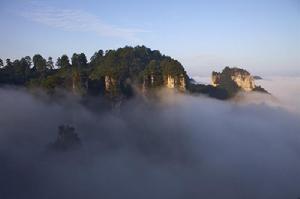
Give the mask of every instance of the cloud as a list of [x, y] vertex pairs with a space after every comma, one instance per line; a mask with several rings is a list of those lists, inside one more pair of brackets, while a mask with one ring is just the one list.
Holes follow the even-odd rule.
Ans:
[[[300, 194], [300, 156], [300, 115], [291, 113], [280, 107], [269, 106], [265, 103], [234, 103], [215, 100], [204, 97], [196, 97], [165, 92], [160, 102], [145, 102], [139, 99], [134, 99], [123, 105], [119, 113], [101, 111], [101, 107], [93, 106], [92, 111], [73, 98], [55, 101], [45, 98], [37, 98], [23, 90], [0, 88], [0, 109], [3, 114], [0, 115], [0, 198], [136, 198], [196, 198], [250, 198], [265, 199], [298, 198]], [[55, 140], [58, 125], [72, 122], [82, 141], [82, 150], [57, 154], [45, 154], [47, 144]], [[102, 99], [96, 99], [97, 104]]]
[[42, 6], [38, 4], [34, 4], [33, 8], [26, 10], [28, 11], [21, 12], [22, 16], [32, 21], [52, 27], [68, 31], [87, 32], [94, 32], [100, 36], [109, 37], [115, 37], [124, 39], [128, 41], [137, 42], [139, 41], [138, 34], [141, 33], [148, 32], [142, 29], [126, 28], [120, 27], [108, 24], [103, 21], [97, 16], [81, 10], [66, 9], [62, 9], [53, 7], [46, 6]]

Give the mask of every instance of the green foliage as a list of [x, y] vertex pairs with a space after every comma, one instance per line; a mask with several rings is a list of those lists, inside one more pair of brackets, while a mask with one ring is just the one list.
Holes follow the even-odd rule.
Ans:
[[226, 73], [221, 73], [220, 84], [219, 88], [225, 89], [230, 97], [234, 96], [239, 90], [239, 88], [237, 84], [232, 80], [231, 75], [225, 72]]
[[62, 55], [62, 56], [58, 58], [56, 64], [58, 67], [58, 68], [65, 69], [69, 68], [71, 66], [70, 63], [69, 59], [67, 55]]
[[46, 64], [47, 69], [51, 69], [50, 70], [54, 69], [54, 63], [52, 57], [49, 57]]
[[42, 80], [41, 85], [44, 88], [48, 90], [54, 91], [55, 88], [59, 87], [63, 87], [63, 79], [58, 75], [50, 75], [52, 76], [48, 76], [46, 79]]
[[112, 51], [108, 51], [103, 59], [99, 60], [99, 61], [95, 67], [95, 69], [92, 74], [93, 79], [98, 79], [102, 78], [106, 76], [113, 77], [111, 78], [117, 79], [121, 78], [125, 73], [125, 66], [121, 64], [121, 60], [120, 59], [117, 55], [116, 51], [110, 50]]
[[174, 60], [169, 57], [165, 57], [161, 62], [160, 65], [162, 69], [163, 75], [165, 75], [178, 76], [182, 74], [186, 74], [182, 65], [176, 60]]
[[30, 78], [30, 67], [31, 63], [30, 61], [30, 57], [25, 57], [20, 60], [16, 60], [13, 62], [11, 62], [8, 58], [6, 62], [7, 63], [5, 67], [0, 69], [0, 83], [5, 84], [9, 84], [24, 85], [26, 81]]
[[83, 69], [87, 67], [87, 59], [84, 53], [78, 54], [74, 53], [71, 59], [72, 63], [72, 67], [74, 68]]
[[[239, 89], [237, 85], [230, 77], [237, 72], [246, 75], [250, 73], [242, 69], [226, 67], [221, 73], [213, 73], [220, 75], [218, 84], [221, 86], [216, 87], [198, 84], [193, 84], [187, 81], [188, 77], [182, 65], [176, 60], [162, 54], [156, 50], [152, 50], [143, 46], [131, 47], [127, 46], [116, 50], [98, 51], [90, 58], [89, 64], [84, 53], [74, 53], [71, 58], [71, 64], [68, 55], [63, 55], [57, 59], [56, 65], [58, 69], [55, 69], [52, 57], [49, 57], [47, 61], [39, 54], [34, 55], [32, 61], [29, 56], [24, 57], [19, 60], [12, 61], [8, 58], [4, 67], [3, 62], [0, 58], [0, 84], [5, 84], [27, 86], [30, 88], [35, 87], [42, 88], [49, 93], [53, 93], [58, 88], [65, 89], [74, 93], [94, 95], [103, 94], [109, 92], [110, 95], [118, 97], [118, 95], [127, 96], [133, 95], [133, 84], [140, 86], [144, 86], [147, 88], [159, 88], [165, 83], [168, 76], [172, 76], [176, 80], [175, 85], [179, 83], [178, 79], [184, 78], [188, 90], [192, 93], [202, 93], [220, 99], [226, 99], [233, 96]], [[266, 92], [262, 87], [255, 87], [255, 91]], [[106, 85], [105, 79], [110, 80], [110, 86]]]
[[196, 84], [189, 84], [188, 87], [189, 92], [193, 94], [205, 94], [211, 97], [218, 99], [225, 100], [223, 99], [228, 99], [230, 97], [229, 94], [226, 89], [218, 87], [210, 86], [212, 85]]
[[158, 87], [162, 85], [163, 83], [163, 79], [162, 70], [158, 61], [154, 60], [152, 60], [146, 67], [144, 71], [143, 80], [144, 80], [147, 87]]
[[[119, 94], [128, 96], [133, 94], [132, 84], [142, 85], [144, 83], [150, 87], [159, 87], [163, 85], [165, 76], [169, 75], [174, 76], [187, 77], [183, 67], [179, 62], [169, 57], [162, 55], [159, 51], [150, 49], [143, 46], [131, 47], [127, 46], [116, 50], [109, 50], [105, 52], [102, 50], [97, 51], [90, 59], [89, 64], [84, 53], [74, 53], [70, 60], [67, 55], [63, 55], [57, 59], [56, 65], [58, 69], [55, 69], [52, 57], [50, 57], [46, 60], [39, 54], [34, 55], [32, 60], [33, 66], [31, 69], [31, 61], [30, 57], [25, 57], [20, 60], [16, 60], [12, 63], [8, 58], [4, 68], [0, 70], [0, 84], [6, 84], [28, 85], [30, 87], [41, 87], [47, 90], [53, 91], [58, 87], [82, 94], [89, 93], [103, 92], [105, 89], [105, 77], [110, 78], [113, 82], [111, 90], [115, 91]], [[90, 89], [97, 89], [97, 91], [90, 91]]]
[[47, 68], [46, 65], [46, 61], [40, 54], [36, 54], [35, 56], [34, 54], [32, 61], [33, 59], [33, 63], [34, 67], [36, 70], [37, 71], [41, 73], [45, 72], [46, 68]]

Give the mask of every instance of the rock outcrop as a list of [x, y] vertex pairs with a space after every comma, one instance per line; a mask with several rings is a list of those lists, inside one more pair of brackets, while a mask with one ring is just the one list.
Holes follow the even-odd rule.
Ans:
[[166, 75], [162, 78], [161, 76], [153, 74], [152, 74], [145, 76], [143, 82], [143, 91], [146, 91], [152, 88], [160, 88], [164, 87], [170, 89], [175, 89], [182, 92], [186, 91], [187, 85], [186, 86], [187, 79], [184, 74], [178, 75], [179, 76]]
[[171, 89], [175, 89], [182, 92], [186, 91], [186, 83], [188, 79], [188, 77], [183, 67], [178, 61], [168, 58], [164, 59], [166, 60], [160, 61], [156, 61], [154, 60], [150, 61], [143, 71], [143, 90], [146, 91], [152, 88], [159, 88], [163, 87]]
[[88, 82], [89, 80], [87, 75], [78, 71], [73, 71], [72, 74], [72, 90], [73, 94], [85, 94], [88, 89]]
[[224, 87], [228, 82], [229, 81], [233, 81], [239, 89], [243, 90], [244, 91], [252, 91], [254, 90], [256, 86], [255, 85], [254, 79], [249, 72], [243, 69], [237, 68], [232, 68], [226, 67], [221, 73], [215, 72], [212, 73], [212, 82], [211, 84], [216, 87], [217, 86], [219, 86]]
[[104, 79], [105, 91], [108, 93], [112, 92], [116, 89], [117, 85], [117, 80], [114, 78], [110, 76], [106, 75]]
[[220, 83], [221, 73], [220, 73], [213, 71], [212, 74], [211, 81], [211, 85], [215, 87], [219, 85]]
[[160, 76], [162, 75], [153, 74], [155, 73], [152, 73], [144, 75], [143, 80], [143, 91], [145, 91], [151, 88], [156, 88], [161, 86], [163, 81], [162, 77]]
[[[106, 75], [104, 78], [104, 94], [109, 97], [116, 98], [114, 97], [119, 97], [123, 94], [126, 94], [121, 91], [125, 91], [124, 90], [124, 89], [128, 84], [128, 82], [124, 80], [123, 81], [119, 78], [111, 77], [113, 76]], [[123, 87], [123, 90], [122, 89]]]
[[165, 81], [165, 86], [168, 88], [172, 89], [176, 89], [183, 92], [186, 91], [186, 79], [182, 73], [181, 75], [177, 76], [174, 77], [174, 76], [169, 75], [164, 78], [165, 79], [164, 83]]
[[260, 76], [256, 75], [252, 77], [256, 80], [260, 80], [264, 79]]

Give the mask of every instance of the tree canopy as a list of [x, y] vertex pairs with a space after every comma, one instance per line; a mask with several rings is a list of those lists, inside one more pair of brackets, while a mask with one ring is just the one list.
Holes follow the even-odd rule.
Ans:
[[155, 76], [155, 85], [160, 87], [163, 83], [163, 76], [169, 75], [176, 76], [180, 75], [187, 76], [183, 66], [177, 61], [168, 56], [162, 55], [159, 51], [150, 49], [144, 46], [131, 47], [127, 46], [116, 50], [108, 50], [106, 51], [100, 50], [94, 53], [89, 63], [85, 53], [74, 53], [70, 59], [66, 54], [58, 58], [55, 65], [52, 57], [45, 58], [39, 54], [34, 55], [32, 59], [28, 56], [12, 62], [9, 58], [4, 66], [2, 59], [0, 62], [1, 69], [0, 70], [0, 84], [5, 84], [20, 85], [30, 87], [41, 87], [52, 93], [57, 88], [61, 88], [82, 93], [86, 93], [88, 89], [97, 88], [100, 94], [103, 90], [105, 76], [118, 83], [115, 85], [120, 87], [120, 93], [127, 85], [128, 80], [133, 83], [138, 84], [143, 84], [151, 74]]
[[[30, 88], [41, 88], [45, 90], [49, 93], [54, 93], [59, 88], [78, 94], [84, 95], [86, 94], [101, 95], [111, 91], [115, 95], [120, 95], [131, 96], [133, 92], [133, 85], [142, 88], [158, 88], [167, 84], [170, 76], [174, 85], [179, 87], [183, 80], [183, 84], [190, 93], [203, 93], [216, 98], [224, 99], [233, 96], [239, 89], [230, 77], [235, 72], [241, 72], [235, 67], [232, 71], [227, 66], [221, 74], [221, 78], [220, 86], [217, 88], [210, 86], [191, 83], [181, 63], [171, 57], [163, 55], [158, 50], [152, 50], [144, 46], [131, 47], [127, 46], [126, 47], [108, 51], [99, 50], [92, 55], [89, 63], [85, 53], [74, 53], [70, 58], [65, 54], [57, 58], [55, 66], [52, 56], [46, 59], [40, 54], [33, 55], [32, 59], [28, 56], [12, 61], [7, 58], [5, 64], [0, 59], [0, 85], [13, 85], [24, 86]], [[259, 87], [257, 90], [262, 91]]]

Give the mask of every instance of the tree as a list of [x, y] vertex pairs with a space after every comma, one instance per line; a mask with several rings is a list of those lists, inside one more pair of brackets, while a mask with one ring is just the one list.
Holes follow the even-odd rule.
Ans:
[[12, 67], [12, 63], [10, 59], [6, 59], [6, 64], [5, 68], [11, 68]]
[[84, 53], [80, 53], [78, 57], [78, 59], [80, 67], [81, 68], [83, 69], [87, 67], [87, 59]]
[[[13, 80], [15, 84], [22, 84], [26, 81], [25, 78], [25, 69], [26, 69], [21, 62], [22, 61], [16, 60], [12, 63], [13, 65]], [[24, 63], [24, 60], [23, 61]]]
[[169, 57], [165, 57], [161, 62], [161, 64], [160, 64], [164, 75], [178, 76], [179, 75], [185, 74], [185, 72], [183, 66], [177, 61]]
[[87, 66], [87, 59], [84, 53], [78, 54], [74, 53], [71, 59], [72, 63], [72, 67], [74, 68], [81, 69], [85, 69]]
[[32, 64], [32, 61], [30, 56], [26, 56], [23, 58], [26, 63], [29, 67], [30, 68]]
[[91, 63], [92, 63], [99, 61], [102, 57], [103, 59], [104, 54], [103, 50], [99, 50], [99, 51], [94, 53], [94, 54], [90, 59]]
[[31, 70], [30, 72], [31, 62], [31, 58], [28, 56], [25, 57], [20, 60], [20, 66], [22, 69], [21, 68], [22, 73], [22, 77], [24, 82], [25, 82], [30, 78], [30, 74]]
[[52, 94], [54, 93], [56, 88], [59, 87], [63, 86], [64, 85], [63, 78], [61, 76], [57, 75], [49, 75], [49, 76], [41, 81], [40, 84], [43, 88], [44, 89], [46, 90], [48, 94]]
[[228, 94], [229, 97], [233, 97], [239, 90], [239, 88], [236, 82], [232, 80], [232, 78], [231, 77], [233, 72], [229, 67], [225, 67], [221, 74], [220, 79], [220, 83], [219, 87], [226, 90]]
[[70, 68], [71, 64], [70, 66], [70, 62], [69, 59], [67, 55], [62, 55], [62, 56], [58, 58], [56, 64], [59, 68], [64, 69]]
[[4, 60], [0, 59], [0, 68], [4, 67], [3, 66], [3, 61]]
[[50, 147], [55, 150], [60, 151], [66, 151], [70, 150], [79, 149], [81, 146], [81, 140], [76, 132], [74, 127], [67, 125], [62, 125], [58, 128], [59, 130], [57, 138], [54, 143], [51, 143]]
[[156, 87], [161, 86], [163, 85], [163, 81], [162, 72], [158, 61], [154, 60], [152, 60], [146, 67], [144, 71], [144, 83], [149, 87]]
[[55, 65], [59, 68], [61, 68], [61, 59], [62, 58], [58, 57], [56, 62]]
[[41, 73], [45, 72], [46, 68], [46, 60], [39, 54], [37, 54], [33, 56], [33, 61], [34, 67], [37, 71]]
[[46, 65], [48, 69], [53, 70], [54, 68], [54, 63], [52, 57], [49, 57], [47, 61]]
[[36, 87], [48, 88], [54, 92], [57, 87], [78, 92], [82, 94], [90, 92], [91, 84], [95, 84], [91, 87], [97, 89], [97, 92], [101, 91], [115, 90], [117, 95], [126, 95], [132, 91], [132, 85], [142, 86], [147, 85], [151, 87], [158, 87], [162, 86], [169, 80], [168, 76], [174, 79], [175, 85], [183, 85], [182, 81], [187, 80], [187, 75], [182, 65], [177, 61], [168, 56], [162, 55], [159, 51], [150, 49], [143, 46], [132, 47], [128, 46], [115, 50], [107, 50], [105, 53], [101, 50], [95, 52], [88, 63], [85, 53], [74, 53], [70, 59], [67, 55], [63, 55], [57, 59], [56, 65], [58, 66], [59, 70], [54, 70], [54, 65], [52, 57], [45, 59], [39, 54], [34, 55], [32, 59], [28, 56], [16, 61], [13, 63], [8, 59], [5, 67], [1, 70], [0, 79], [1, 83], [21, 84]]

